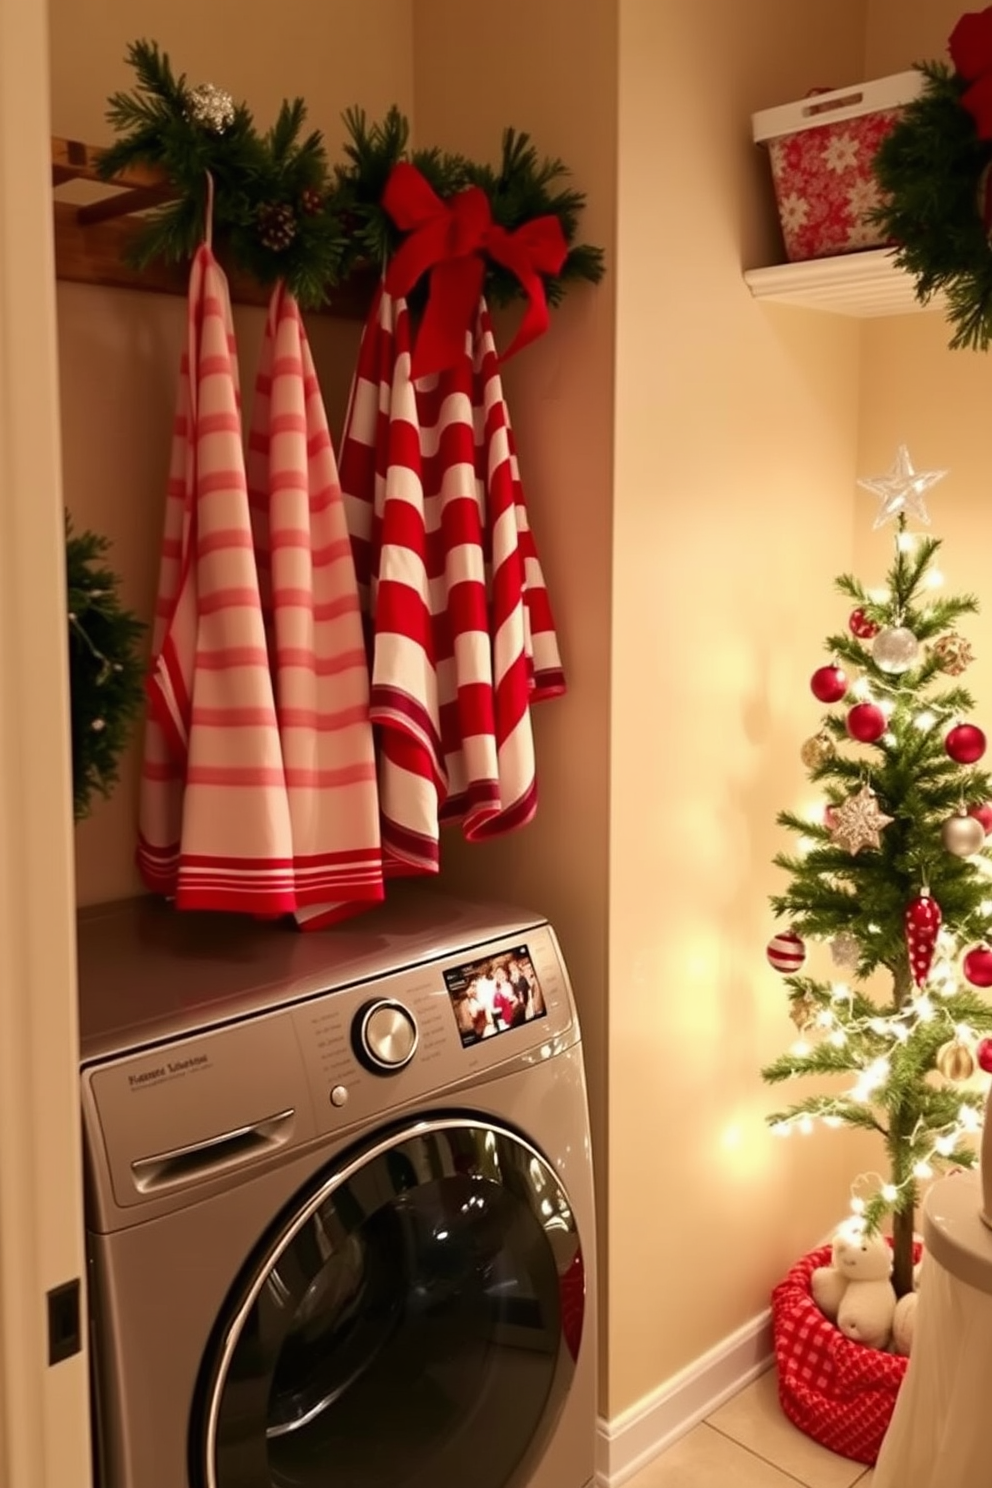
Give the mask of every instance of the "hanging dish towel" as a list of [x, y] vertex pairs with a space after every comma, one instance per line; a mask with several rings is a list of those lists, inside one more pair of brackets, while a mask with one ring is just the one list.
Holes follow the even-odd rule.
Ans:
[[[462, 820], [464, 833], [471, 840], [505, 833], [531, 821], [537, 806], [537, 781], [530, 703], [564, 693], [565, 683], [547, 591], [528, 519], [489, 313], [484, 298], [479, 305], [472, 346], [472, 410], [476, 444], [476, 465], [482, 490], [478, 492], [483, 524], [483, 543], [493, 681], [493, 722], [497, 763], [497, 790], [488, 808], [476, 794], [472, 756], [456, 745], [446, 756], [450, 792], [442, 810], [442, 820]], [[463, 683], [456, 666], [455, 675], [459, 693]]]
[[173, 897], [179, 909], [215, 909], [273, 916], [294, 910], [296, 901], [290, 815], [255, 565], [243, 453], [237, 365], [227, 282], [209, 246], [209, 236], [193, 261], [189, 293], [187, 346], [181, 364], [153, 645], [139, 819], [138, 866], [149, 889]]
[[318, 928], [377, 903], [384, 896], [375, 763], [369, 708], [369, 680], [355, 572], [336, 464], [310, 348], [297, 303], [284, 286], [278, 286], [270, 304], [253, 405], [248, 458], [248, 476], [253, 528], [291, 820], [297, 921], [307, 928]]
[[368, 612], [372, 666], [371, 712], [380, 737], [379, 774], [383, 842], [388, 872], [436, 872], [441, 820], [459, 820], [468, 838], [505, 832], [530, 820], [537, 804], [529, 702], [565, 689], [547, 597], [526, 516], [488, 315], [482, 305], [475, 331], [452, 366], [413, 383], [409, 316], [405, 302], [382, 291], [365, 329], [343, 442], [342, 473], [356, 562]]

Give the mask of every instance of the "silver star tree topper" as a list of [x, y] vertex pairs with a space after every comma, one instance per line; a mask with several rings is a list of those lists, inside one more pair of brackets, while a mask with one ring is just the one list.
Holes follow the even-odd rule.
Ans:
[[929, 525], [930, 517], [923, 499], [926, 492], [948, 473], [944, 470], [920, 472], [915, 470], [907, 448], [904, 444], [899, 446], [895, 463], [885, 475], [858, 479], [857, 485], [871, 492], [880, 500], [880, 507], [872, 528], [877, 530], [887, 522], [904, 515]]

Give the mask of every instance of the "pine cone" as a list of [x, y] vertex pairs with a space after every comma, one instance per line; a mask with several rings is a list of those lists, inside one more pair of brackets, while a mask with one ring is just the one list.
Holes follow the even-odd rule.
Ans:
[[323, 198], [318, 190], [307, 188], [302, 191], [300, 198], [300, 208], [304, 215], [313, 216], [320, 212], [323, 206]]
[[295, 215], [291, 206], [287, 204], [273, 203], [260, 205], [256, 214], [260, 240], [263, 245], [273, 251], [280, 252], [286, 249], [296, 236], [297, 226]]

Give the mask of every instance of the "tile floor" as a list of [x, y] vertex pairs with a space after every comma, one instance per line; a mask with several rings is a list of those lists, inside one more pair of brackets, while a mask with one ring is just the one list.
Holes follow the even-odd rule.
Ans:
[[871, 1488], [872, 1471], [827, 1451], [793, 1428], [779, 1409], [775, 1371], [771, 1369], [624, 1484], [626, 1488], [746, 1488], [854, 1488]]

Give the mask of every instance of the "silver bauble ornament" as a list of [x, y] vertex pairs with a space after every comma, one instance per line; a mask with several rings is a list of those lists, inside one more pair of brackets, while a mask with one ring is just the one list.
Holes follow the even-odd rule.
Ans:
[[230, 93], [210, 83], [202, 83], [189, 91], [187, 105], [187, 114], [195, 123], [216, 134], [223, 134], [226, 130], [234, 122], [236, 111], [233, 99]]
[[936, 1068], [943, 1078], [952, 1081], [962, 1081], [971, 1078], [975, 1070], [975, 1058], [969, 1046], [956, 1038], [941, 1046], [936, 1055]]
[[920, 650], [919, 641], [912, 631], [905, 627], [887, 627], [881, 630], [872, 642], [872, 657], [878, 667], [887, 673], [898, 674], [909, 670], [917, 661]]
[[835, 754], [835, 746], [831, 738], [822, 732], [805, 740], [800, 749], [800, 757], [803, 764], [809, 769], [817, 769], [832, 760]]
[[959, 857], [968, 858], [980, 851], [985, 841], [985, 831], [980, 821], [965, 812], [959, 812], [947, 819], [943, 824], [941, 830], [942, 841], [946, 850]]
[[859, 962], [861, 947], [856, 937], [848, 931], [841, 931], [830, 940], [830, 949], [832, 960], [838, 968], [846, 970], [855, 970]]

